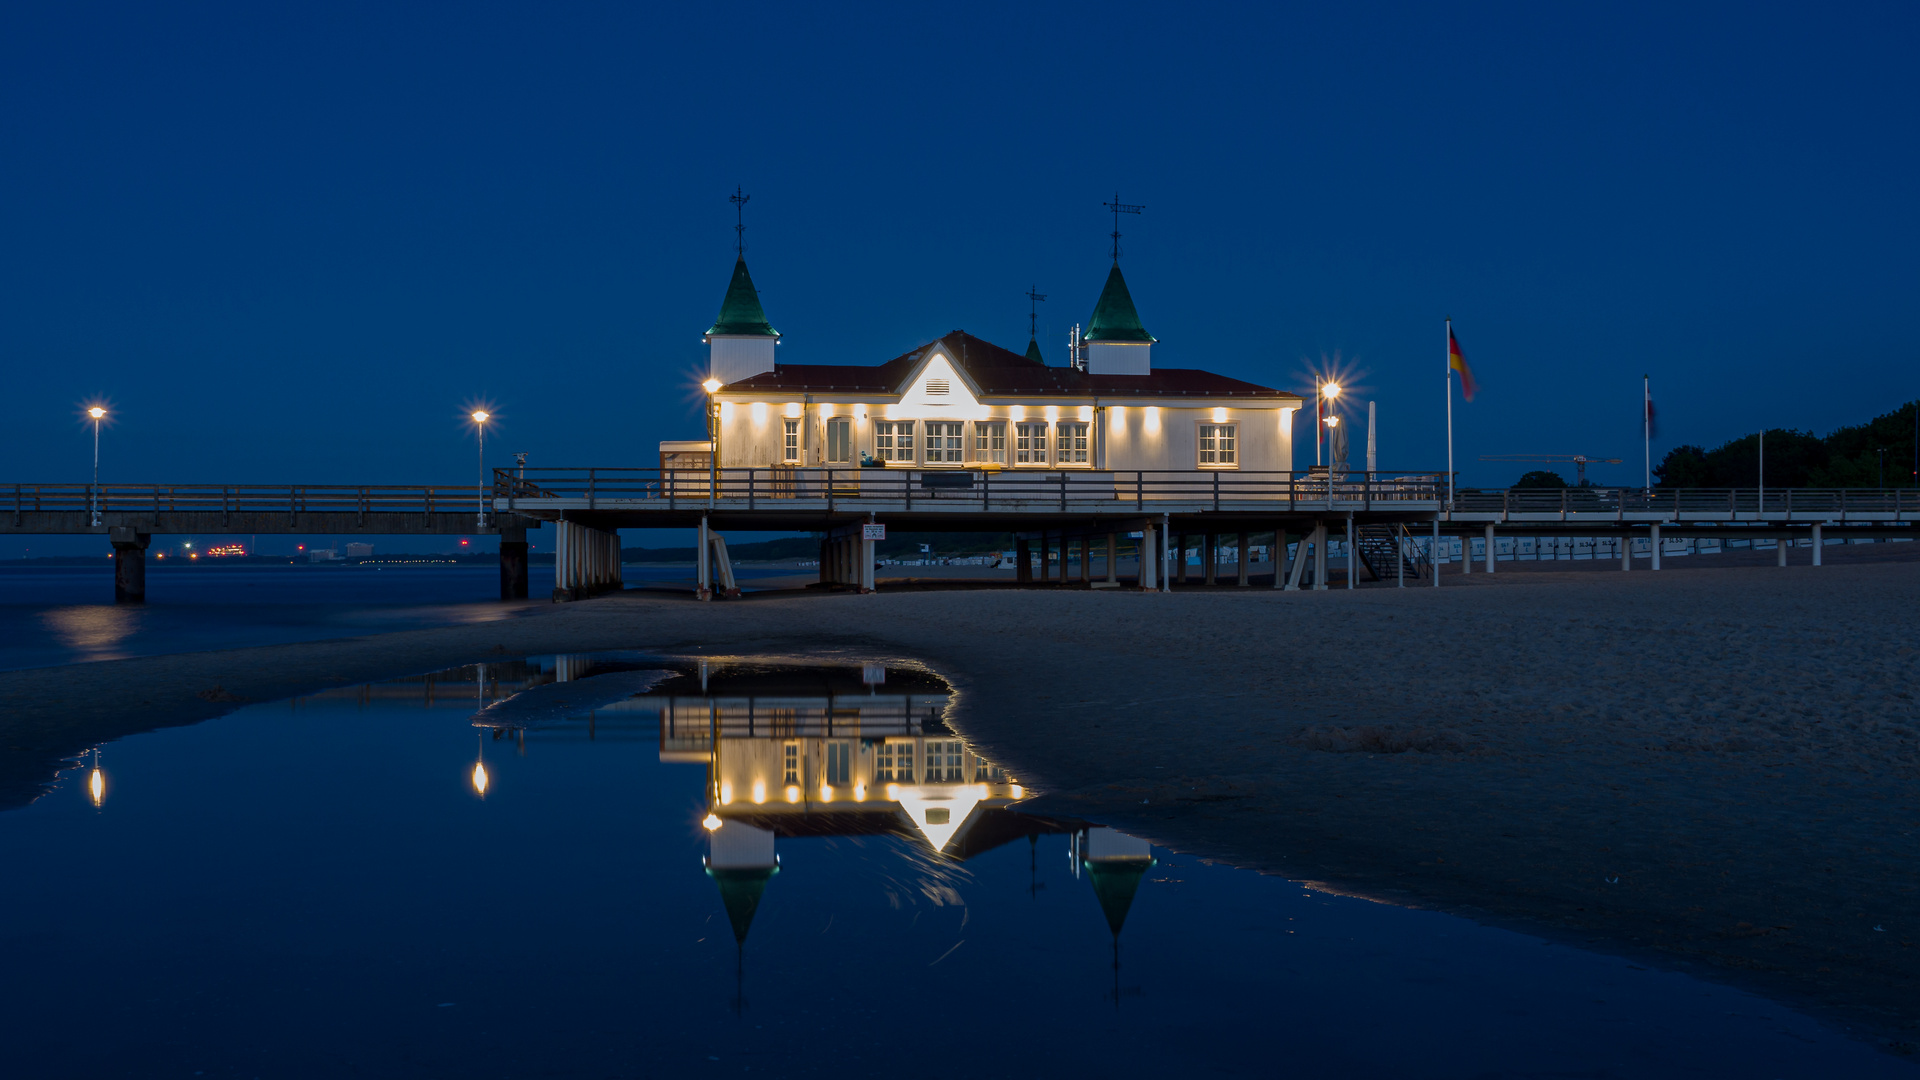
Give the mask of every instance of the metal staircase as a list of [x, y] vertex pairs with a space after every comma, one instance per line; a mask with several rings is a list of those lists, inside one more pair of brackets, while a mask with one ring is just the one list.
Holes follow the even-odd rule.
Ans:
[[1392, 581], [1397, 577], [1396, 553], [1402, 551], [1406, 577], [1410, 580], [1422, 580], [1432, 573], [1431, 561], [1414, 541], [1410, 532], [1404, 524], [1367, 524], [1359, 526], [1356, 536], [1356, 549], [1371, 581]]

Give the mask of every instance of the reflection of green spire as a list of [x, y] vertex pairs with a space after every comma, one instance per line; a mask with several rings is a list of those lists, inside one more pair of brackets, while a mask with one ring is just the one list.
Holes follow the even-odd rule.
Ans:
[[1113, 860], [1088, 861], [1084, 863], [1093, 888], [1113, 934], [1118, 937], [1143, 876], [1154, 864], [1153, 859]]
[[737, 261], [720, 313], [712, 327], [706, 332], [710, 335], [737, 335], [779, 337], [778, 332], [769, 324], [742, 256]]
[[708, 873], [716, 882], [737, 942], [744, 943], [768, 880], [779, 871], [777, 867], [742, 869], [708, 869]]
[[1030, 341], [1025, 354], [1025, 358], [1037, 364], [1044, 365], [1044, 361], [1036, 339], [1030, 337]]
[[1112, 269], [1091, 317], [1084, 340], [1091, 342], [1151, 343], [1158, 341], [1144, 329], [1120, 269], [1116, 264]]

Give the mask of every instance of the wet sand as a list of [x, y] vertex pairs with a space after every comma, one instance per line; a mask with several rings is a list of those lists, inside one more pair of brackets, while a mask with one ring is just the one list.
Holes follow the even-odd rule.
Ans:
[[405, 632], [351, 640], [101, 663], [0, 674], [0, 807], [32, 799], [62, 756], [126, 734], [216, 716], [242, 703], [499, 656], [620, 648], [723, 655], [755, 652], [923, 660], [958, 686], [955, 726], [1043, 794], [1034, 808], [1093, 817], [1179, 850], [1395, 903], [1433, 907], [1749, 987], [1870, 1034], [1898, 1053], [1920, 1042], [1920, 673], [1920, 564], [1905, 560], [1810, 567], [1751, 567], [1447, 576], [1444, 587], [1290, 593], [1222, 588], [1165, 594], [1057, 589], [899, 592], [874, 596], [768, 593], [714, 605], [651, 590], [552, 608], [509, 623]]

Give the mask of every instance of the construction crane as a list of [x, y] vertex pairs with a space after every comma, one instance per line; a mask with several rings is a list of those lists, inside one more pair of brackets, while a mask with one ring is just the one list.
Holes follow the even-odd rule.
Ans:
[[1483, 462], [1527, 463], [1559, 463], [1570, 462], [1576, 464], [1577, 474], [1577, 486], [1586, 486], [1585, 468], [1589, 463], [1620, 464], [1623, 459], [1615, 458], [1607, 459], [1592, 457], [1585, 455], [1517, 454], [1515, 455], [1483, 455], [1478, 459]]

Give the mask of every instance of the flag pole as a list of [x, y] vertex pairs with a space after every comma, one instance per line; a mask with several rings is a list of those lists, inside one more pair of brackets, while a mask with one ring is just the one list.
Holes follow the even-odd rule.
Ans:
[[1645, 471], [1644, 478], [1645, 488], [1651, 490], [1650, 458], [1650, 434], [1651, 416], [1650, 393], [1650, 375], [1643, 373], [1643, 447]]
[[1451, 364], [1452, 346], [1451, 321], [1449, 316], [1446, 320], [1446, 381], [1445, 385], [1448, 469], [1447, 482], [1447, 510], [1451, 511], [1454, 500], [1454, 465], [1453, 438], [1451, 414]]

